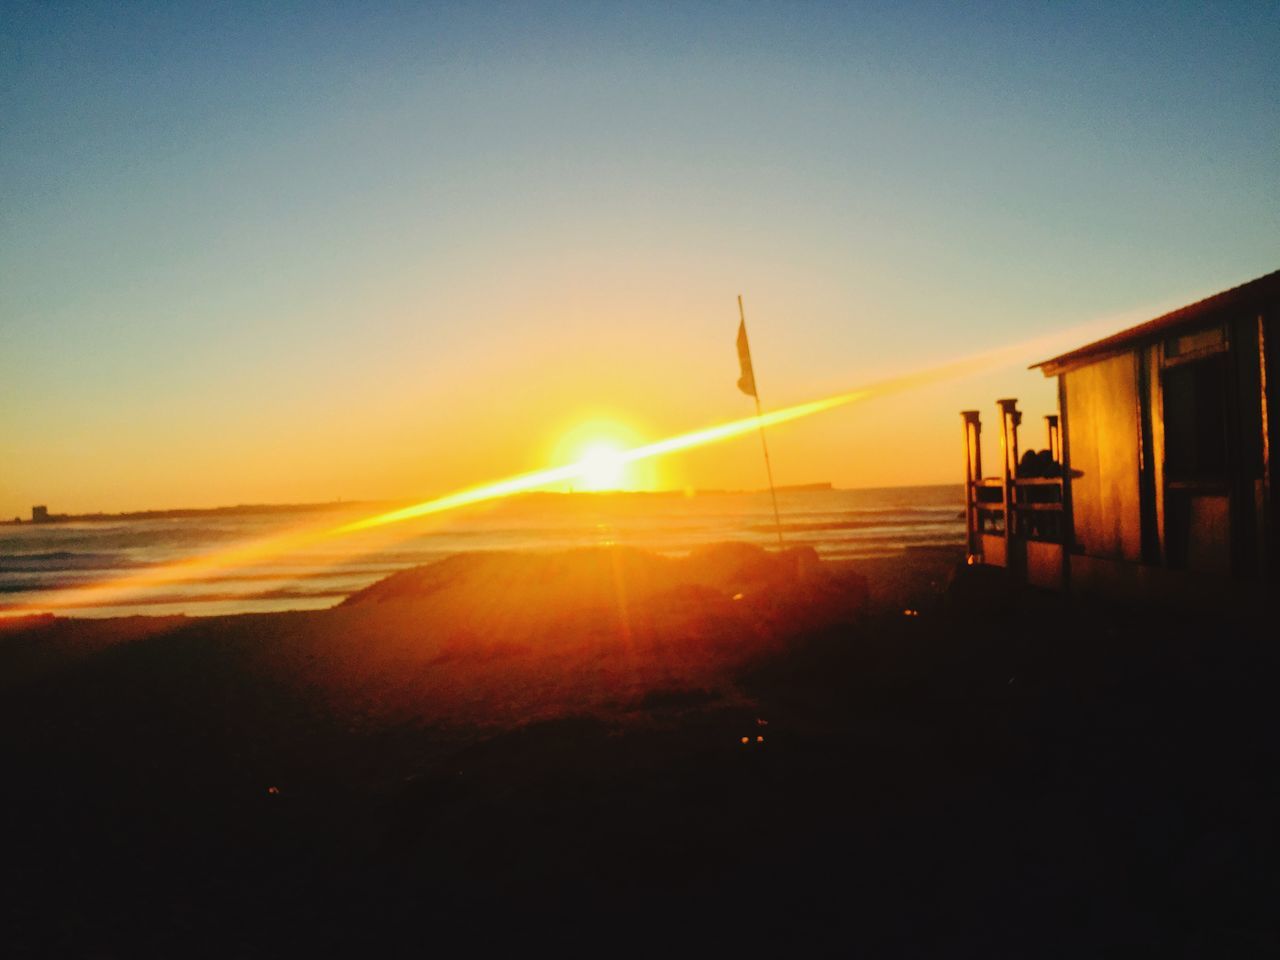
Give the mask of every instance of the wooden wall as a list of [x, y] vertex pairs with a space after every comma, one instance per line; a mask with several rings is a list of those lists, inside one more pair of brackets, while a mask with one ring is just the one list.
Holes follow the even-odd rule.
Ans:
[[1141, 432], [1137, 360], [1135, 354], [1129, 353], [1096, 362], [1063, 374], [1066, 423], [1075, 547], [1089, 556], [1137, 562], [1142, 559], [1142, 525], [1140, 489], [1140, 464]]

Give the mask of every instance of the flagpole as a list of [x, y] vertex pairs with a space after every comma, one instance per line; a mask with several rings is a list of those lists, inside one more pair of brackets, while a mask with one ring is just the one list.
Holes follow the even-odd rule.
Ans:
[[[759, 429], [775, 520], [775, 526], [780, 548], [785, 548], [770, 459], [762, 416], [761, 402], [758, 393], [758, 383], [755, 379], [753, 370], [752, 377], [754, 391], [753, 395], [755, 402], [759, 424]], [[742, 295], [738, 294], [738, 301], [740, 316], [740, 320], [745, 331], [745, 314]]]

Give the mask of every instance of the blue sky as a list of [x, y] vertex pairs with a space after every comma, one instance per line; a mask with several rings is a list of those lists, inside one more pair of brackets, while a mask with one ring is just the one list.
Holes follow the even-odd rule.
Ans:
[[[1104, 319], [1133, 321], [1280, 267], [1280, 8], [1273, 4], [997, 4], [980, 6], [883, 4], [221, 5], [3, 3], [0, 42], [0, 514], [25, 513], [33, 501], [76, 510], [426, 494], [542, 463], [574, 419], [605, 411], [655, 436], [748, 413], [734, 389], [735, 294], [745, 293], [765, 404], [806, 400], [881, 376]], [[833, 480], [842, 485], [946, 481], [958, 475], [958, 409], [1021, 395], [1033, 417], [1050, 409], [1051, 386], [1017, 367], [796, 425], [775, 440], [780, 481]], [[673, 463], [665, 483], [758, 486], [756, 452], [746, 443]]]

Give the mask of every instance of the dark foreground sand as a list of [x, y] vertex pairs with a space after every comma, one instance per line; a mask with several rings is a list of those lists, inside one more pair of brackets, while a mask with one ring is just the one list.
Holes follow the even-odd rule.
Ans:
[[0, 622], [4, 953], [19, 956], [274, 956], [552, 949], [587, 954], [836, 951], [873, 956], [1272, 956], [1280, 891], [1276, 828], [1280, 783], [1275, 637], [1247, 622], [1065, 607], [1057, 597], [1008, 594], [991, 570], [954, 569], [955, 557], [936, 553], [831, 568], [801, 550], [781, 557], [725, 546], [679, 561], [623, 550], [461, 557], [391, 577], [331, 611], [232, 617]]

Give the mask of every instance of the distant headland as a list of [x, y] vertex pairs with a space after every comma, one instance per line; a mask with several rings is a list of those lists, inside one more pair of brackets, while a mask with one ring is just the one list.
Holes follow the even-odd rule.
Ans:
[[[124, 512], [51, 513], [46, 505], [34, 505], [27, 520], [17, 516], [7, 520], [0, 520], [0, 526], [86, 522], [135, 521], [281, 514], [286, 513], [316, 513], [358, 510], [375, 511], [390, 508], [393, 504], [389, 501], [363, 500], [338, 500], [318, 503], [275, 504], [244, 504], [205, 508], [156, 509]], [[542, 491], [531, 493], [528, 497], [634, 497], [689, 496], [689, 490], [636, 491], [612, 491]], [[776, 491], [794, 493], [825, 492], [835, 489], [830, 481], [777, 486]], [[697, 489], [691, 495], [718, 495], [758, 493], [762, 490]]]
[[333, 502], [298, 504], [246, 504], [208, 508], [182, 508], [135, 511], [114, 513], [98, 512], [80, 514], [50, 513], [47, 507], [42, 505], [33, 506], [31, 518], [24, 520], [18, 516], [8, 520], [0, 521], [0, 525], [18, 525], [131, 520], [156, 520], [216, 516], [238, 516], [262, 514], [325, 512], [341, 509], [377, 508], [382, 504], [374, 501], [333, 501]]

